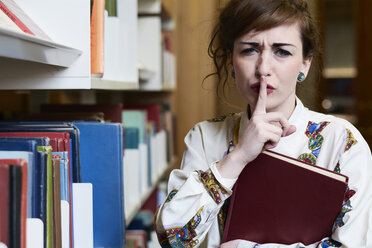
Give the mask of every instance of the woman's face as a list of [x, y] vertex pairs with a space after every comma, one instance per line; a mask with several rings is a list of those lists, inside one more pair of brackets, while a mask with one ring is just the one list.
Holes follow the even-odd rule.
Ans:
[[311, 58], [303, 59], [302, 44], [298, 24], [287, 24], [264, 31], [258, 32], [252, 31], [235, 40], [234, 45], [232, 61], [232, 65], [235, 72], [235, 78], [238, 90], [247, 103], [254, 109], [257, 101], [262, 76], [266, 77], [267, 87], [267, 112], [278, 111], [289, 114], [293, 111], [295, 104], [295, 90], [297, 81], [298, 73], [302, 72], [307, 75], [311, 62]]

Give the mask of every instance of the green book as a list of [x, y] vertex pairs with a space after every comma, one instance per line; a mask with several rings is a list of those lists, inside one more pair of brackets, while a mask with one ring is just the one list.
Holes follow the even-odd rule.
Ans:
[[117, 4], [116, 0], [105, 0], [105, 8], [108, 12], [108, 16], [117, 16]]
[[38, 146], [37, 148], [38, 152], [44, 152], [48, 154], [47, 159], [47, 180], [46, 189], [47, 187], [46, 208], [46, 248], [52, 248], [53, 236], [53, 204], [53, 190], [52, 179], [53, 175], [52, 160], [52, 147], [50, 146]]
[[138, 139], [140, 145], [145, 143], [145, 139], [147, 120], [147, 112], [143, 110], [124, 110], [122, 114], [123, 121], [122, 122], [125, 128], [138, 128], [139, 130], [139, 135]]

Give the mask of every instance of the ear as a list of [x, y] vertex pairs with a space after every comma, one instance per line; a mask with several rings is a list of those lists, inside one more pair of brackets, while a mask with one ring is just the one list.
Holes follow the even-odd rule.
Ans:
[[306, 76], [307, 76], [310, 68], [313, 57], [311, 56], [310, 56], [305, 59], [303, 61], [301, 68], [301, 73], [302, 71], [305, 75]]
[[227, 55], [228, 59], [228, 64], [231, 70], [232, 68], [233, 70], [233, 51], [229, 50]]

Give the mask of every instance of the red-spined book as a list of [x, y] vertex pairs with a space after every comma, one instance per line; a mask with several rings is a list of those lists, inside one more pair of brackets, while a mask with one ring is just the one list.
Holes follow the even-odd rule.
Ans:
[[[17, 17], [6, 5], [6, 2], [5, 2], [2, 0], [0, 2], [0, 10], [2, 10], [17, 26], [24, 32], [32, 35], [36, 35]], [[12, 4], [14, 4], [13, 2]]]
[[0, 242], [1, 242], [8, 246], [8, 228], [9, 196], [9, 166], [6, 164], [0, 164]]
[[234, 186], [224, 233], [223, 242], [238, 239], [253, 241], [261, 244], [268, 243], [291, 244], [300, 242], [306, 245], [311, 244], [331, 235], [333, 226], [336, 219], [340, 214], [347, 186], [348, 178], [341, 174], [276, 153], [265, 151], [245, 167]]
[[4, 12], [23, 32], [33, 35], [46, 40], [51, 41], [51, 38], [44, 32], [20, 6], [13, 0], [0, 0], [0, 11]]

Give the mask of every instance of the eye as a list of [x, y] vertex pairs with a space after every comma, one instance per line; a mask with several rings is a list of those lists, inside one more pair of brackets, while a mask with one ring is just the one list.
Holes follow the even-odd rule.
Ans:
[[256, 53], [258, 53], [258, 50], [254, 48], [248, 48], [244, 49], [240, 52], [245, 55], [250, 55]]
[[276, 54], [281, 57], [287, 57], [293, 55], [288, 51], [280, 48], [276, 50], [275, 53]]

